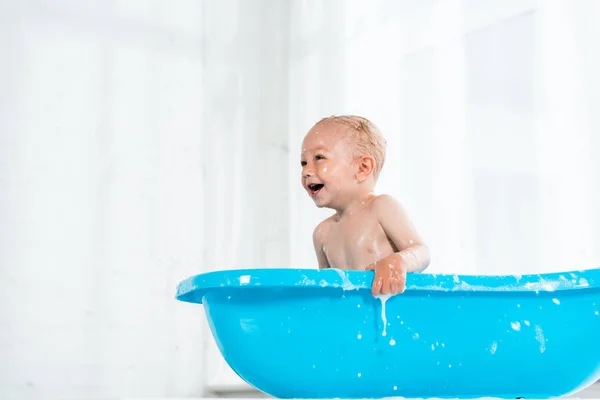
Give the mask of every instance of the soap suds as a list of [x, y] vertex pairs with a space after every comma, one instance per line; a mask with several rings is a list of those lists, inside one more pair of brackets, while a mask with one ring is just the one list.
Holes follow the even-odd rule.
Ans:
[[544, 353], [546, 349], [545, 340], [545, 338], [542, 330], [540, 326], [536, 324], [535, 328], [536, 336], [536, 340], [539, 342], [540, 346], [540, 353]]
[[351, 283], [347, 276], [347, 274], [342, 270], [338, 269], [334, 269], [342, 279], [342, 288], [344, 291], [353, 290], [358, 290], [359, 288]]
[[382, 317], [383, 327], [382, 336], [386, 336], [387, 319], [386, 314], [386, 304], [387, 300], [391, 297], [391, 294], [382, 294], [375, 296], [380, 300], [381, 304], [381, 319]]

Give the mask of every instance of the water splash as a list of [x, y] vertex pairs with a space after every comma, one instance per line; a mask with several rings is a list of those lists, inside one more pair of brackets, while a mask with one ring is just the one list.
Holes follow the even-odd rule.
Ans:
[[353, 290], [357, 290], [360, 288], [359, 287], [352, 284], [348, 278], [347, 274], [342, 270], [338, 269], [334, 269], [339, 276], [341, 277], [342, 281], [342, 289], [345, 291]]
[[492, 343], [492, 344], [490, 348], [490, 352], [492, 355], [495, 354], [495, 353], [497, 349], [497, 342], [495, 341], [493, 342]]
[[386, 304], [387, 300], [391, 297], [391, 294], [380, 294], [376, 296], [375, 297], [379, 299], [381, 303], [381, 316], [383, 324], [383, 327], [382, 336], [386, 336], [387, 319], [386, 314]]

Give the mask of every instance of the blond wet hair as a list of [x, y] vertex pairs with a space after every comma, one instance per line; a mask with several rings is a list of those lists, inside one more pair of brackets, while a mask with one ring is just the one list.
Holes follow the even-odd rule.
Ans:
[[350, 128], [348, 132], [353, 146], [353, 157], [359, 157], [366, 154], [374, 158], [375, 164], [373, 172], [375, 180], [378, 178], [385, 162], [386, 152], [386, 140], [376, 125], [366, 118], [354, 115], [343, 115], [337, 116], [333, 115], [322, 119], [314, 125], [320, 125], [325, 124], [336, 123], [344, 125]]

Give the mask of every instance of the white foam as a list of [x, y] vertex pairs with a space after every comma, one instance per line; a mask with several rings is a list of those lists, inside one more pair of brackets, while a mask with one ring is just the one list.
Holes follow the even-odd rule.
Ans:
[[342, 279], [342, 288], [344, 291], [351, 290], [357, 290], [360, 288], [352, 284], [348, 278], [346, 273], [342, 270], [338, 269], [334, 269]]
[[543, 332], [543, 331], [539, 325], [537, 325], [535, 326], [536, 336], [536, 340], [539, 342], [540, 346], [540, 353], [544, 353], [546, 349], [545, 338]]
[[376, 296], [380, 301], [381, 303], [381, 319], [382, 317], [383, 327], [382, 336], [386, 336], [387, 319], [386, 314], [386, 304], [387, 300], [391, 297], [391, 294], [387, 294], [383, 295], [384, 294], [380, 294]]
[[239, 279], [240, 285], [242, 285], [249, 284], [251, 276], [249, 275], [241, 275]]

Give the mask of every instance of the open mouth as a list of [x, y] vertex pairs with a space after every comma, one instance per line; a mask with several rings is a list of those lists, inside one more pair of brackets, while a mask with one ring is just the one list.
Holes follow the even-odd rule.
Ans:
[[324, 186], [323, 184], [310, 184], [309, 183], [308, 188], [312, 197], [316, 196], [319, 192]]

